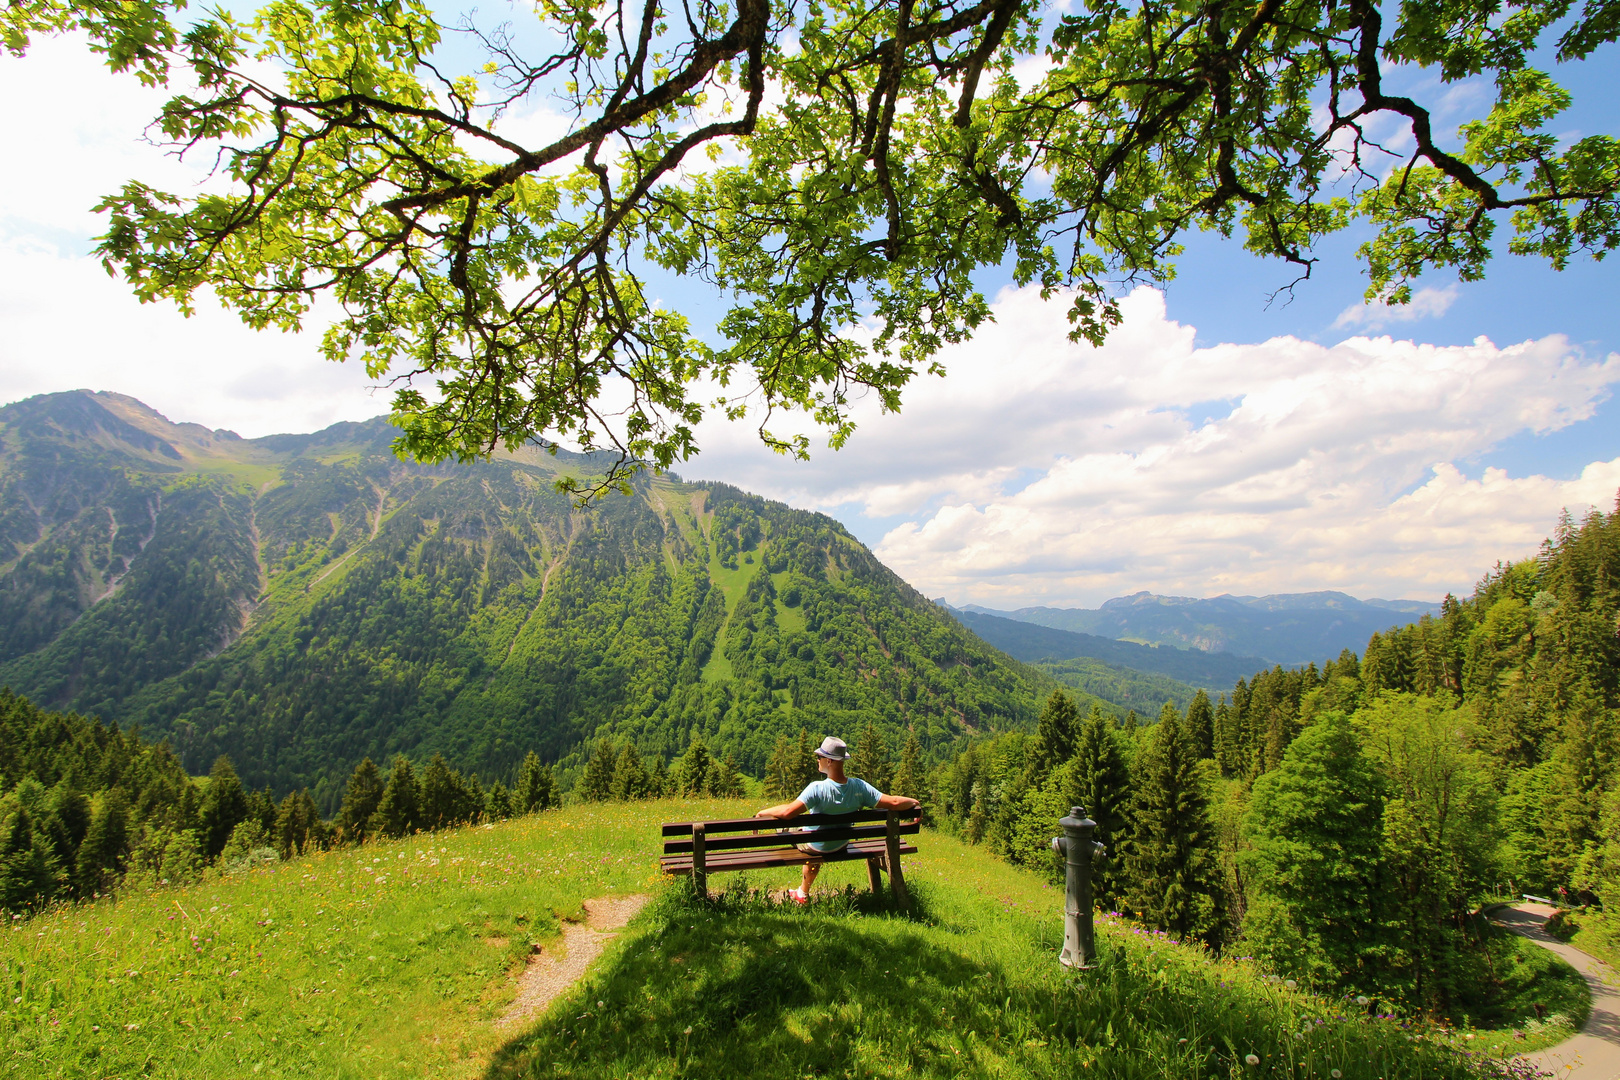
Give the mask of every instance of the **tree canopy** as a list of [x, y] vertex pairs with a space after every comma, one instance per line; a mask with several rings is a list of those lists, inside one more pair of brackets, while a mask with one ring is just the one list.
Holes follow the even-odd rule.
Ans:
[[[973, 273], [994, 266], [1067, 300], [1075, 337], [1098, 342], [1118, 320], [1121, 285], [1169, 278], [1188, 230], [1216, 230], [1309, 276], [1321, 238], [1362, 220], [1370, 297], [1403, 303], [1416, 276], [1434, 266], [1480, 278], [1502, 221], [1512, 225], [1507, 249], [1563, 266], [1578, 253], [1600, 258], [1620, 241], [1620, 147], [1607, 135], [1561, 140], [1558, 118], [1572, 98], [1549, 71], [1584, 61], [1620, 31], [1617, 0], [1408, 0], [1394, 12], [1367, 0], [1093, 0], [1064, 13], [1027, 0], [704, 0], [593, 3], [540, 0], [516, 27], [445, 22], [419, 0], [271, 0], [245, 21], [217, 9], [182, 18], [183, 0], [21, 0], [0, 10], [6, 44], [20, 54], [37, 35], [81, 28], [112, 67], [175, 90], [155, 128], [179, 149], [214, 160], [224, 181], [182, 196], [130, 181], [100, 204], [110, 219], [98, 253], [145, 300], [170, 299], [188, 311], [205, 289], [255, 327], [297, 327], [323, 293], [343, 306], [323, 349], [394, 383], [400, 450], [426, 460], [477, 457], [504, 445], [561, 440], [667, 466], [694, 451], [694, 427], [708, 409], [756, 417], [767, 445], [803, 456], [808, 438], [771, 429], [776, 411], [805, 411], [838, 445], [851, 433], [850, 394], [863, 387], [897, 410], [905, 384], [990, 315]], [[729, 304], [714, 333], [659, 303], [654, 290], [669, 272], [712, 282]], [[1490, 81], [1493, 98], [1452, 136], [1435, 128], [1433, 107], [1457, 82]], [[1414, 66], [1432, 71], [1428, 102], [1397, 92], [1397, 77]], [[554, 123], [523, 127], [513, 117], [538, 108]]]

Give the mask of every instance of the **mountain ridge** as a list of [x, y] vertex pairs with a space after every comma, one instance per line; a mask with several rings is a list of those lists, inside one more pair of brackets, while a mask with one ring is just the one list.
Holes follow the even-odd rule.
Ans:
[[1109, 599], [1095, 609], [1077, 608], [1027, 607], [1009, 611], [968, 604], [962, 610], [1057, 630], [1208, 653], [1249, 654], [1268, 665], [1301, 666], [1348, 648], [1358, 652], [1372, 634], [1438, 614], [1442, 605], [1418, 600], [1360, 600], [1343, 592], [1323, 590], [1314, 592], [1247, 596], [1228, 594], [1207, 598], [1167, 596], [1144, 591]]

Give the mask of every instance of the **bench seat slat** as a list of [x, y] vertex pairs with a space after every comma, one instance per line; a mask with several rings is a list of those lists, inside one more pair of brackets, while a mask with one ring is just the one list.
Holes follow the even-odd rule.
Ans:
[[[789, 819], [763, 818], [736, 819], [705, 822], [705, 834], [711, 836], [718, 833], [750, 831], [782, 827], [784, 820], [791, 821], [795, 827], [803, 825], [826, 825], [847, 824], [851, 822], [881, 822], [886, 821], [888, 811], [873, 809], [841, 814], [802, 814]], [[661, 834], [666, 837], [691, 835], [693, 822], [675, 822], [662, 824]], [[919, 819], [915, 811], [902, 811], [912, 816], [905, 820], [914, 821]]]
[[[762, 851], [739, 850], [709, 854], [705, 861], [707, 870], [715, 872], [798, 865], [811, 861], [831, 862], [884, 857], [887, 853], [885, 843], [881, 840], [854, 841], [842, 851], [811, 855], [793, 848]], [[662, 872], [673, 875], [686, 875], [692, 872], [691, 855], [666, 855], [659, 860]], [[898, 852], [903, 855], [917, 853], [917, 848], [908, 844], [901, 844]]]
[[[706, 836], [706, 850], [711, 853], [726, 850], [785, 846], [813, 841], [850, 840], [885, 837], [887, 833], [883, 823], [866, 826], [841, 826], [810, 830], [771, 831], [760, 835], [748, 835], [710, 838]], [[694, 843], [690, 839], [665, 841], [663, 848], [665, 854], [689, 853]], [[899, 826], [897, 832], [901, 835], [912, 835], [920, 832], [920, 822]], [[789, 819], [796, 823], [799, 818]]]

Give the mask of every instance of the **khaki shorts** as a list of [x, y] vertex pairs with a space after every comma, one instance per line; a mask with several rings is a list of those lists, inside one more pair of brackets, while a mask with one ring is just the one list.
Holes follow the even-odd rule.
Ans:
[[796, 844], [795, 847], [801, 852], [815, 856], [824, 856], [834, 854], [842, 851], [848, 842], [831, 851], [825, 851], [818, 849], [807, 843]]

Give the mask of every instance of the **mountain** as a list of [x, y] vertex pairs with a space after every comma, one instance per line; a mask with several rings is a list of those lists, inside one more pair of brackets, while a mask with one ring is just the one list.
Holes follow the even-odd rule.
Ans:
[[[977, 636], [1014, 658], [1028, 662], [1090, 658], [1138, 672], [1162, 676], [1198, 688], [1227, 690], [1238, 678], [1247, 678], [1270, 664], [1258, 658], [1164, 646], [1144, 645], [1095, 635], [1045, 627], [1038, 624], [990, 614], [981, 609], [952, 609], [957, 619]], [[1162, 704], [1166, 697], [1159, 697], [1154, 706]], [[1180, 698], [1174, 691], [1166, 696]], [[1130, 706], [1140, 709], [1140, 701]]]
[[1251, 596], [1225, 595], [1207, 599], [1164, 596], [1143, 592], [1106, 601], [1099, 609], [1031, 607], [1006, 612], [968, 604], [965, 610], [1059, 630], [1214, 653], [1238, 653], [1263, 658], [1266, 664], [1301, 665], [1332, 656], [1346, 648], [1359, 652], [1373, 633], [1416, 622], [1424, 615], [1438, 615], [1440, 604], [1411, 600], [1360, 600], [1337, 591]]
[[927, 751], [977, 731], [1029, 725], [1052, 680], [999, 654], [891, 573], [835, 521], [729, 488], [647, 476], [583, 509], [555, 489], [557, 477], [600, 475], [605, 461], [530, 448], [466, 466], [402, 463], [389, 450], [394, 431], [382, 420], [256, 440], [169, 420], [128, 396], [82, 391], [36, 397], [0, 408], [0, 683], [46, 707], [94, 714], [169, 740], [192, 773], [228, 752], [249, 784], [285, 791], [308, 786], [328, 811], [359, 759], [442, 752], [457, 767], [501, 775], [530, 749], [566, 764], [594, 737], [633, 737], [644, 752], [673, 756], [698, 736], [757, 776], [777, 735], [807, 727], [851, 732], [870, 715], [894, 744], [913, 731]]

